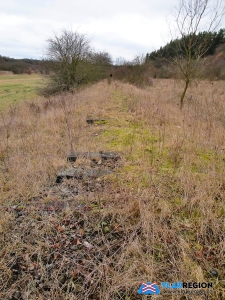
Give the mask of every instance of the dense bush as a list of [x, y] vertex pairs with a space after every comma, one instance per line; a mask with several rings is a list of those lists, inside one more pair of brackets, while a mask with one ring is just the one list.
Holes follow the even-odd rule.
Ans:
[[62, 30], [61, 34], [55, 35], [47, 41], [46, 60], [47, 69], [49, 70], [49, 74], [48, 79], [44, 87], [38, 92], [45, 96], [56, 94], [63, 92], [74, 92], [76, 87], [97, 81], [105, 77], [111, 66], [111, 59], [108, 53], [102, 52], [97, 53], [92, 50], [88, 38], [83, 34], [66, 30]]

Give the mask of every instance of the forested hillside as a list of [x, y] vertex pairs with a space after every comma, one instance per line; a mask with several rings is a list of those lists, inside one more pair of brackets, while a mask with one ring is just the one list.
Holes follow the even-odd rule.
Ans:
[[215, 54], [216, 48], [221, 45], [225, 43], [225, 29], [221, 29], [217, 32], [201, 32], [196, 35], [195, 34], [191, 35], [185, 35], [180, 39], [171, 40], [169, 43], [157, 50], [146, 54], [146, 61], [153, 60], [160, 58], [168, 59], [173, 58], [178, 55], [182, 57], [186, 55], [186, 47], [187, 43], [191, 40], [192, 45], [191, 46], [191, 55], [194, 56], [197, 51], [203, 44], [205, 49], [203, 49], [204, 53], [203, 57]]

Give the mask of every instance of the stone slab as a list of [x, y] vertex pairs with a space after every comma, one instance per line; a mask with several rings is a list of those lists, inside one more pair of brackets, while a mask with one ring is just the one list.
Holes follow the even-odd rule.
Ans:
[[101, 124], [105, 124], [107, 121], [107, 119], [98, 119], [89, 118], [85, 120], [87, 121], [86, 122], [89, 124], [93, 124], [92, 125], [97, 123]]
[[122, 157], [117, 153], [111, 152], [75, 152], [69, 155], [68, 154], [67, 161], [70, 162], [74, 162], [78, 159], [77, 158], [97, 159], [108, 160], [112, 160], [116, 161]]
[[111, 170], [99, 169], [88, 169], [76, 168], [72, 169], [64, 169], [58, 172], [56, 182], [59, 183], [63, 180], [63, 178], [69, 179], [74, 178], [78, 179], [89, 178], [94, 179], [92, 178], [97, 178], [101, 176], [113, 173]]

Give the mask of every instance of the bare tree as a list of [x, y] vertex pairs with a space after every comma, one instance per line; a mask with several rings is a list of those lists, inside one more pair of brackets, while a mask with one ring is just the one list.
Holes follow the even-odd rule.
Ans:
[[88, 64], [88, 59], [90, 51], [90, 43], [87, 37], [83, 34], [76, 32], [65, 30], [63, 30], [61, 34], [55, 34], [54, 37], [48, 39], [47, 42], [46, 61], [48, 62], [48, 66], [50, 70], [50, 80], [47, 85], [44, 89], [44, 93], [51, 94], [58, 93], [64, 91], [73, 91], [74, 88], [82, 83], [85, 79], [87, 75], [86, 65]]
[[104, 66], [111, 66], [113, 62], [112, 59], [111, 55], [108, 52], [104, 51], [93, 51], [93, 52], [90, 56], [90, 60], [93, 64], [101, 66], [103, 65]]
[[[179, 72], [184, 83], [184, 88], [180, 97], [180, 107], [182, 108], [187, 90], [192, 80], [200, 75], [202, 69], [200, 66], [201, 60], [207, 52], [211, 44], [211, 33], [215, 31], [218, 28], [225, 13], [225, 7], [224, 0], [180, 0], [178, 7], [175, 8], [174, 16], [175, 26], [171, 31], [171, 35], [172, 39], [177, 41], [174, 44], [173, 54], [168, 59]], [[200, 31], [204, 33], [203, 35], [199, 35]]]

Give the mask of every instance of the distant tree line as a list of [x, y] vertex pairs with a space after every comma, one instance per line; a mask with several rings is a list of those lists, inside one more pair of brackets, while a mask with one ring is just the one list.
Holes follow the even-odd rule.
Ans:
[[42, 72], [43, 70], [43, 64], [41, 60], [31, 59], [26, 59], [28, 58], [22, 59], [16, 59], [3, 56], [0, 55], [0, 71], [10, 71], [14, 73], [14, 74], [31, 73], [35, 73]]
[[146, 54], [146, 62], [161, 59], [169, 59], [174, 57], [178, 55], [182, 58], [188, 53], [185, 48], [190, 38], [192, 39], [191, 56], [193, 57], [199, 53], [199, 48], [202, 44], [205, 49], [201, 49], [204, 53], [203, 57], [214, 54], [217, 47], [225, 43], [225, 29], [221, 29], [217, 32], [200, 32], [197, 34], [185, 35], [180, 39], [171, 40], [170, 42], [163, 47], [160, 47], [160, 49]]

